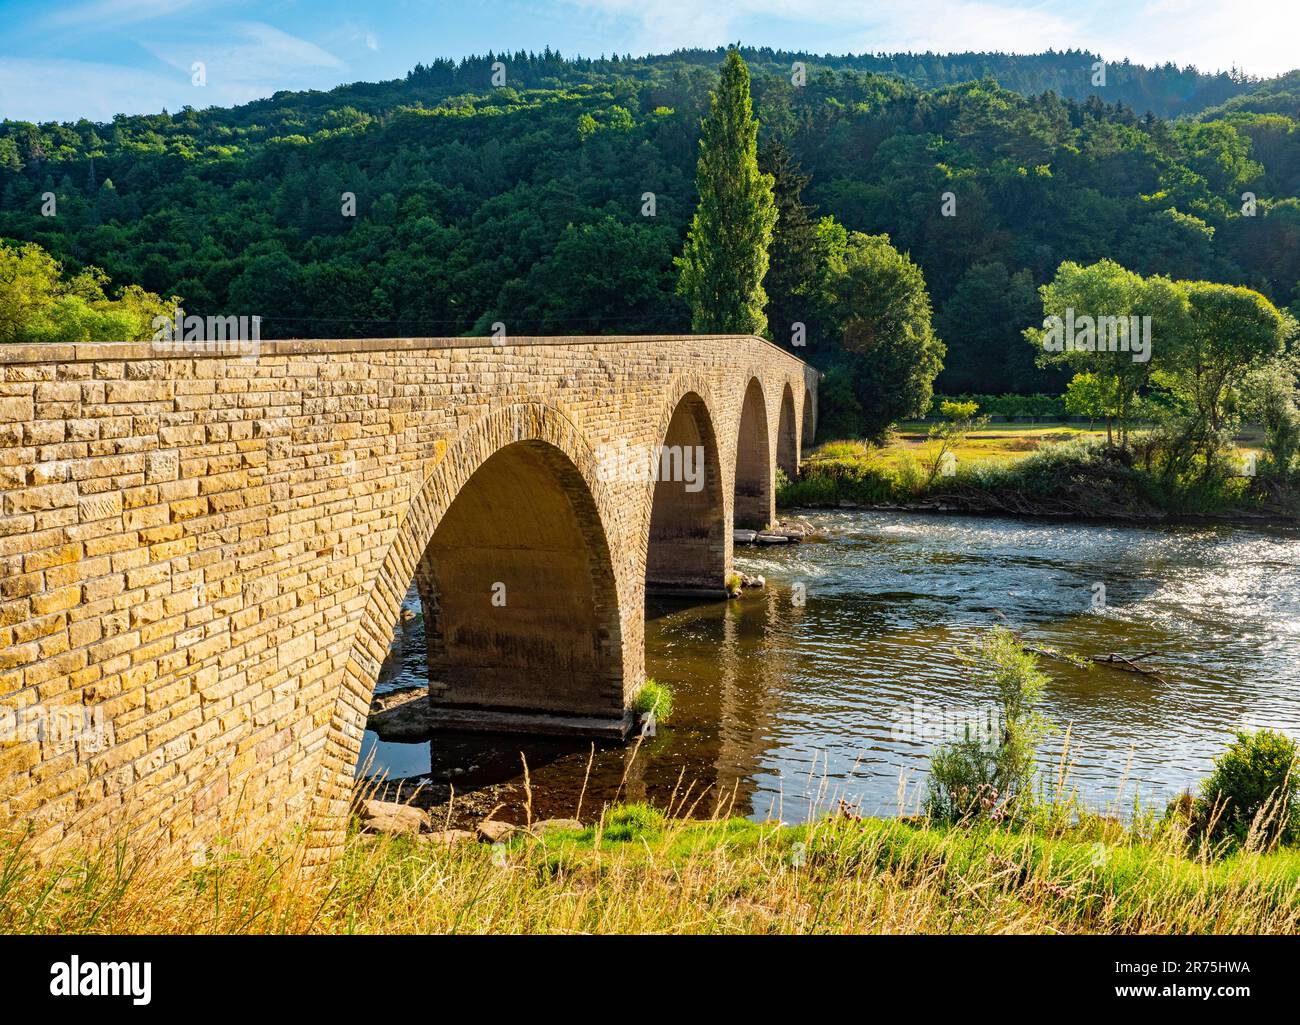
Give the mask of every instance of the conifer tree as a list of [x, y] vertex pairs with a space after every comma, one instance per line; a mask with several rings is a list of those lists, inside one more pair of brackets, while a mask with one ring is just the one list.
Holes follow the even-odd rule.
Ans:
[[731, 49], [724, 62], [718, 88], [711, 98], [710, 111], [703, 121], [697, 172], [699, 199], [682, 254], [676, 261], [679, 272], [678, 290], [692, 310], [692, 327], [698, 332], [762, 334], [766, 329], [766, 297], [762, 284], [769, 262], [768, 249], [777, 217], [772, 176], [760, 172], [757, 161], [757, 121], [753, 118], [748, 70], [737, 50]]

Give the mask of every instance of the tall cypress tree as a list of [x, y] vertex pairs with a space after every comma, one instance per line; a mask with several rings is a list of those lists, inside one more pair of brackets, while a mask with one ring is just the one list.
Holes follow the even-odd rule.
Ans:
[[762, 334], [766, 329], [766, 294], [762, 285], [769, 263], [768, 248], [777, 218], [772, 176], [760, 172], [757, 161], [757, 123], [752, 114], [749, 73], [737, 50], [731, 49], [725, 58], [717, 91], [712, 94], [709, 114], [703, 119], [697, 174], [699, 200], [681, 256], [675, 261], [679, 271], [678, 290], [692, 309], [692, 327], [699, 332]]

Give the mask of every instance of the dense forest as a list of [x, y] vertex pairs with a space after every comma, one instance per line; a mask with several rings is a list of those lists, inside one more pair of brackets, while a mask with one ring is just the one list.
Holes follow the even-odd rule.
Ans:
[[[687, 331], [692, 323], [673, 266], [697, 203], [695, 175], [701, 119], [717, 80], [721, 51], [690, 51], [640, 59], [568, 60], [548, 51], [418, 65], [404, 80], [274, 96], [245, 106], [119, 117], [109, 124], [0, 124], [0, 239], [40, 244], [72, 273], [102, 267], [108, 291], [129, 285], [182, 299], [189, 313], [260, 315], [264, 337], [484, 334], [499, 320], [514, 334]], [[761, 163], [777, 180], [778, 221], [767, 280], [769, 333], [786, 345], [794, 320], [808, 324], [807, 355], [816, 363], [835, 345], [801, 276], [802, 247], [816, 245], [818, 218], [890, 241], [922, 269], [947, 355], [936, 389], [947, 393], [1063, 390], [1064, 371], [1037, 367], [1021, 332], [1043, 319], [1038, 290], [1064, 261], [1112, 259], [1135, 273], [1247, 285], [1282, 307], [1300, 307], [1300, 71], [1268, 82], [1186, 69], [1108, 65], [1106, 85], [1093, 85], [1095, 56], [1078, 51], [1022, 57], [994, 54], [827, 57], [742, 49], [752, 74]]]

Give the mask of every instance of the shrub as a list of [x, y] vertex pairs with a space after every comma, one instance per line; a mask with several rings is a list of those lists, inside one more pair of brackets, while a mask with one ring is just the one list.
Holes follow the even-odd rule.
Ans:
[[986, 817], [1000, 819], [1012, 814], [1032, 790], [1036, 749], [1049, 728], [1035, 708], [1048, 678], [1038, 667], [1036, 656], [1023, 650], [1017, 638], [1004, 627], [993, 627], [963, 654], [972, 671], [972, 692], [992, 690], [996, 696], [1001, 722], [982, 724], [989, 728], [973, 733], [969, 726], [964, 737], [934, 751], [925, 811], [937, 819], [954, 820]]
[[975, 403], [980, 414], [1000, 416], [1010, 419], [1025, 416], [1032, 416], [1041, 420], [1059, 419], [1066, 420], [1070, 415], [1063, 397], [1038, 393], [1028, 396], [1013, 394], [994, 395], [988, 394], [967, 394], [953, 397], [935, 396], [930, 407], [929, 415], [936, 416], [940, 414], [943, 403], [951, 401]]
[[1254, 732], [1240, 731], [1228, 749], [1216, 759], [1212, 773], [1203, 783], [1194, 819], [1198, 831], [1212, 840], [1227, 840], [1253, 847], [1257, 841], [1269, 847], [1279, 842], [1294, 843], [1300, 836], [1300, 783], [1297, 779], [1297, 746], [1295, 741], [1278, 732], [1264, 729]]
[[668, 721], [673, 713], [674, 697], [671, 688], [648, 677], [638, 694], [632, 709], [642, 716], [653, 712], [657, 721], [661, 723]]
[[841, 441], [824, 444], [804, 463], [798, 480], [781, 482], [778, 477], [777, 503], [780, 507], [834, 505], [843, 500], [859, 504], [887, 503], [906, 499], [910, 489], [902, 482], [899, 474], [889, 466], [873, 460], [872, 447], [861, 441]]

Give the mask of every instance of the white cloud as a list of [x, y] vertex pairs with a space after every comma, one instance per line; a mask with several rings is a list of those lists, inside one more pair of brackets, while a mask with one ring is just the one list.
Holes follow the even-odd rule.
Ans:
[[275, 84], [275, 88], [292, 88], [303, 73], [322, 68], [339, 70], [347, 67], [344, 62], [318, 45], [259, 22], [243, 22], [231, 26], [232, 36], [202, 39], [175, 37], [143, 43], [147, 49], [161, 60], [187, 73], [193, 61], [201, 61], [206, 65], [210, 84], [219, 79], [229, 83], [250, 86]]
[[156, 112], [165, 106], [179, 107], [180, 85], [171, 76], [122, 66], [75, 60], [0, 57], [0, 111], [8, 118], [34, 121], [87, 119], [106, 122], [118, 113]]
[[732, 0], [724, 6], [683, 0], [565, 0], [585, 12], [605, 33], [618, 33], [617, 50], [645, 53], [695, 46], [712, 47], [736, 41], [779, 48], [833, 53], [993, 51], [1032, 53], [1050, 49], [1092, 49], [1111, 61], [1128, 57], [1143, 64], [1191, 63], [1208, 72], [1236, 66], [1258, 75], [1280, 74], [1300, 64], [1295, 42], [1300, 36], [1300, 5], [1294, 0], [1240, 0], [1232, 5], [1219, 0], [1103, 0], [1085, 5], [1069, 0], [855, 0]]
[[105, 25], [115, 27], [153, 20], [175, 14], [200, 5], [206, 0], [96, 0], [92, 2], [73, 6], [64, 10], [52, 12], [43, 19], [43, 24], [52, 27], [75, 28], [92, 28]]
[[[0, 109], [6, 117], [33, 120], [110, 120], [116, 113], [153, 113], [165, 108], [176, 110], [183, 106], [235, 105], [268, 96], [280, 89], [329, 88], [345, 78], [347, 64], [321, 47], [261, 23], [238, 23], [223, 37], [154, 39], [143, 45], [165, 66], [156, 71], [84, 60], [0, 57]], [[198, 88], [191, 80], [193, 62], [205, 64], [206, 85]]]

